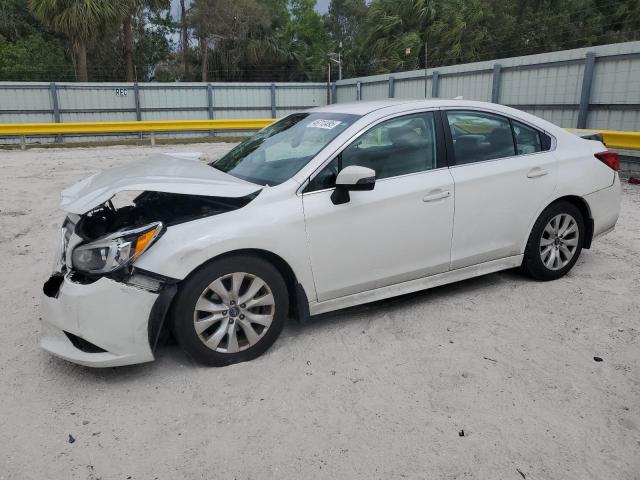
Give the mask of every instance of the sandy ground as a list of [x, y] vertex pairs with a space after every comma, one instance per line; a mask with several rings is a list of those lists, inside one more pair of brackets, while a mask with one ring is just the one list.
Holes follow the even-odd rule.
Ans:
[[[274, 347], [263, 358], [218, 370], [193, 365], [175, 345], [162, 347], [155, 363], [96, 371], [54, 359], [37, 347], [40, 287], [49, 272], [61, 214], [56, 208], [60, 189], [102, 168], [140, 159], [154, 151], [147, 147], [115, 147], [97, 149], [59, 149], [0, 152], [0, 245], [2, 285], [0, 292], [0, 479], [303, 479], [322, 478], [345, 479], [640, 479], [640, 187], [625, 185], [622, 214], [616, 231], [594, 244], [568, 276], [552, 283], [537, 283], [512, 272], [495, 274], [445, 287], [324, 316], [304, 325], [290, 322]], [[214, 157], [230, 147], [209, 144], [155, 148], [174, 151], [201, 150]]]

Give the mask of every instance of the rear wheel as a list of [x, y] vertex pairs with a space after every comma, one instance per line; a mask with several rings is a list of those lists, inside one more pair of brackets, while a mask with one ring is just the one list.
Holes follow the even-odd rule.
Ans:
[[288, 311], [288, 297], [286, 285], [276, 268], [264, 260], [256, 257], [227, 257], [208, 264], [188, 279], [181, 287], [173, 309], [173, 328], [175, 337], [183, 349], [198, 362], [213, 366], [221, 366], [250, 360], [260, 355], [274, 343], [282, 330]]
[[539, 280], [551, 280], [559, 278], [564, 275], [573, 267], [581, 252], [585, 232], [583, 215], [575, 205], [568, 202], [561, 201], [551, 205], [544, 210], [534, 225], [527, 243], [522, 267], [526, 273]]

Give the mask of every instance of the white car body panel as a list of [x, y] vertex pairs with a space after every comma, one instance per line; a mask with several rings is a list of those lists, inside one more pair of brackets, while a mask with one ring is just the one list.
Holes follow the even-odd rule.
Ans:
[[[310, 254], [318, 300], [322, 301], [443, 272], [449, 269], [451, 240], [451, 231], [453, 224], [453, 182], [448, 168], [378, 180], [373, 191], [350, 192], [351, 202], [335, 206], [329, 198], [334, 189], [303, 194], [304, 209]], [[423, 200], [439, 192], [442, 198], [427, 201]]]
[[[107, 367], [152, 361], [154, 357], [149, 343], [148, 326], [149, 313], [158, 295], [145, 290], [104, 278], [87, 285], [72, 282], [67, 275], [56, 298], [43, 296], [41, 305], [42, 315], [45, 320], [45, 329], [39, 343], [43, 349], [57, 356], [86, 366]], [[108, 351], [97, 353], [87, 353], [75, 348], [63, 331], [76, 335]]]
[[299, 248], [307, 244], [301, 199], [293, 194], [293, 202], [291, 195], [296, 189], [284, 184], [274, 187], [264, 188], [253, 201], [241, 209], [178, 225], [168, 230], [149, 251], [142, 255], [135, 264], [139, 268], [176, 279], [182, 279], [198, 267], [209, 260], [225, 253], [246, 249], [260, 250], [272, 253], [285, 260], [294, 272], [298, 280], [305, 290], [309, 298], [315, 297], [312, 275], [308, 255], [305, 248]]
[[61, 208], [69, 213], [82, 214], [111, 199], [116, 193], [124, 191], [153, 191], [170, 193], [230, 197], [241, 197], [259, 191], [262, 187], [221, 172], [196, 159], [188, 159], [185, 155], [173, 156], [164, 154], [152, 157], [139, 163], [111, 168], [76, 183], [62, 192]]
[[[455, 184], [455, 217], [451, 253], [451, 270], [522, 253], [522, 239], [527, 237], [533, 220], [538, 217], [538, 212], [549, 204], [554, 194], [557, 182], [557, 164], [553, 151], [525, 155], [456, 166], [450, 168]], [[541, 176], [528, 177], [532, 174]]]
[[[325, 146], [318, 154], [287, 181], [268, 188], [227, 175], [187, 155], [164, 156], [128, 166], [112, 169], [85, 179], [64, 191], [61, 206], [69, 214], [83, 214], [123, 191], [148, 191], [237, 198], [258, 193], [246, 206], [228, 212], [173, 225], [133, 264], [136, 269], [179, 281], [210, 260], [229, 253], [250, 250], [276, 256], [289, 266], [307, 299], [310, 314], [317, 314], [424, 289], [520, 265], [530, 230], [541, 212], [557, 198], [569, 196], [586, 201], [595, 237], [614, 228], [620, 209], [620, 185], [618, 175], [593, 155], [607, 149], [601, 143], [580, 139], [555, 125], [515, 109], [499, 105], [459, 100], [397, 100], [323, 106], [312, 111], [363, 115]], [[553, 148], [546, 152], [449, 167], [377, 180], [373, 191], [351, 191], [349, 203], [334, 206], [329, 198], [333, 189], [302, 193], [309, 180], [356, 137], [375, 124], [400, 115], [449, 108], [475, 109], [500, 114], [529, 124], [553, 137]], [[47, 330], [42, 339], [43, 348], [59, 356], [83, 365], [112, 366], [153, 360], [148, 334], [150, 313], [158, 298], [158, 293], [104, 278], [89, 284], [76, 283], [67, 275], [56, 298], [43, 296], [43, 319]], [[100, 353], [87, 353], [75, 348], [63, 329], [109, 351]], [[548, 171], [544, 176], [526, 177], [536, 169]], [[75, 241], [69, 243], [66, 259], [70, 259]]]
[[589, 194], [585, 195], [584, 198], [588, 205], [594, 224], [593, 239], [597, 238], [613, 230], [618, 219], [621, 201], [621, 189], [620, 180], [618, 174], [616, 173], [613, 185]]
[[310, 304], [310, 312], [314, 315], [375, 301], [415, 292], [495, 272], [520, 266], [524, 255], [517, 255], [445, 272], [392, 285], [325, 301]]

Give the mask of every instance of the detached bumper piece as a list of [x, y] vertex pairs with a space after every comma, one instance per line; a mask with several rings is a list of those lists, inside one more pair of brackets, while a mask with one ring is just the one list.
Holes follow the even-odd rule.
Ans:
[[[78, 364], [94, 367], [111, 367], [152, 361], [154, 357], [150, 341], [150, 319], [154, 319], [154, 331], [157, 327], [158, 306], [154, 307], [159, 298], [163, 298], [158, 304], [163, 306], [169, 302], [161, 290], [154, 292], [141, 287], [118, 282], [104, 277], [90, 283], [74, 282], [69, 275], [56, 274], [45, 285], [42, 305], [43, 333], [39, 344], [43, 349], [56, 356]], [[168, 290], [175, 292], [175, 286]], [[155, 343], [155, 337], [151, 341]]]

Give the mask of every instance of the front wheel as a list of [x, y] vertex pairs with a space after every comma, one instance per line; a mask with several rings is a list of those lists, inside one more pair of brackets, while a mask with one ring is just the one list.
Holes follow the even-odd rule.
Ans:
[[181, 287], [172, 311], [174, 336], [182, 348], [198, 362], [212, 366], [222, 366], [250, 360], [260, 355], [274, 343], [281, 331], [288, 313], [288, 295], [286, 285], [277, 269], [265, 260], [255, 257], [227, 257], [210, 263], [188, 278]]
[[585, 234], [584, 221], [582, 214], [576, 206], [568, 202], [561, 201], [551, 205], [544, 210], [534, 225], [526, 246], [522, 267], [524, 271], [534, 278], [541, 280], [551, 280], [559, 278], [566, 274], [576, 262], [581, 252]]

